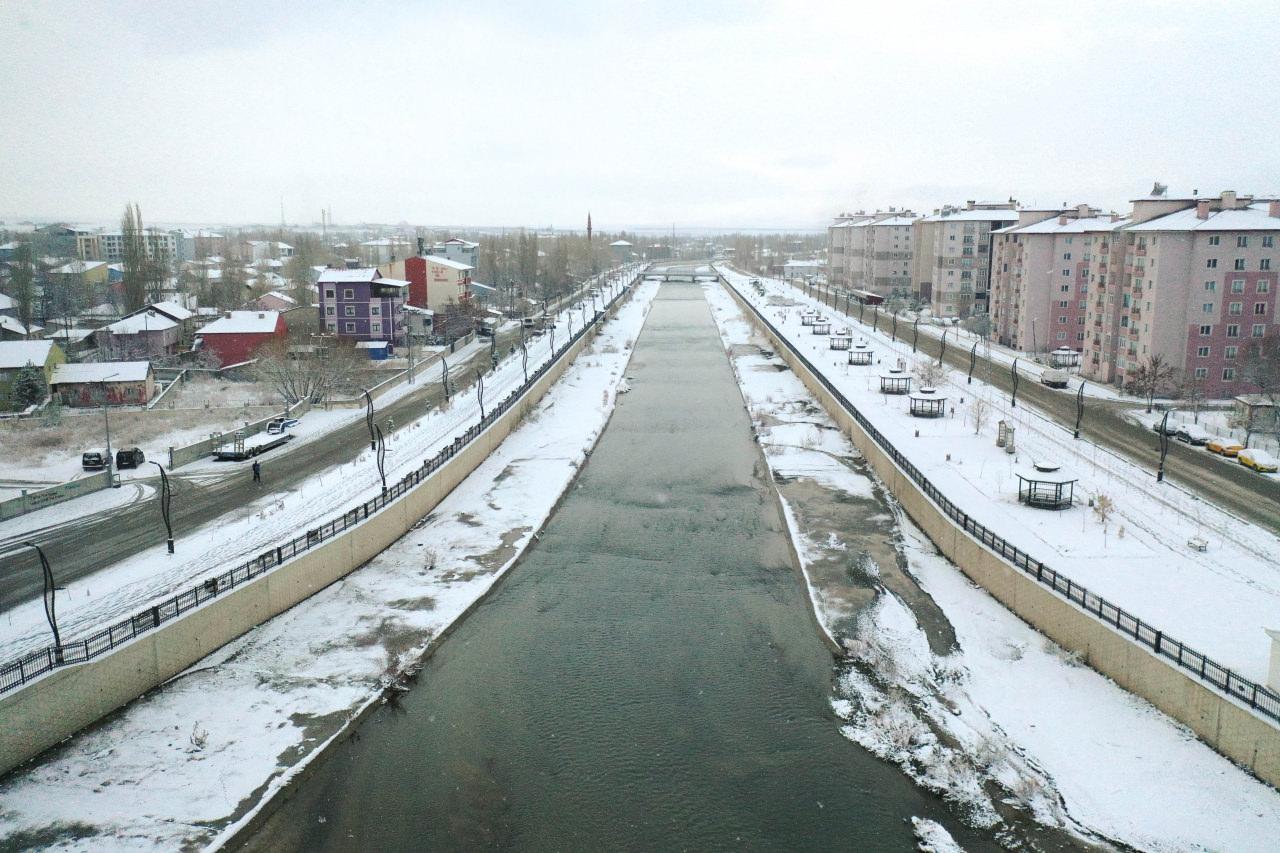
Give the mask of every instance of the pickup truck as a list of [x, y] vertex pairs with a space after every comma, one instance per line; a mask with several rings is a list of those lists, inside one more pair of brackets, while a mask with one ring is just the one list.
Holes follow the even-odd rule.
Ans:
[[277, 435], [284, 434], [287, 430], [297, 426], [299, 419], [293, 418], [277, 417], [268, 422], [266, 432], [271, 435]]

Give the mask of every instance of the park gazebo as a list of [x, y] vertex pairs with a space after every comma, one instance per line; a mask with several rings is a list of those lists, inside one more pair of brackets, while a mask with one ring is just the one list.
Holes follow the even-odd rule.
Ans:
[[864, 366], [873, 364], [873, 351], [864, 343], [860, 343], [850, 349], [848, 356], [848, 363], [851, 365], [857, 365]]
[[880, 377], [880, 390], [882, 394], [889, 394], [902, 395], [910, 393], [912, 376], [901, 369], [892, 369]]
[[1019, 502], [1032, 507], [1055, 510], [1070, 508], [1074, 502], [1074, 487], [1078, 479], [1072, 474], [1063, 470], [1056, 462], [1032, 462], [1032, 467], [1014, 471], [1019, 480]]
[[915, 417], [928, 418], [937, 418], [945, 415], [947, 399], [945, 395], [938, 394], [935, 388], [923, 387], [916, 392], [910, 395], [910, 414]]
[[1060, 347], [1050, 352], [1050, 359], [1051, 365], [1055, 368], [1062, 368], [1079, 367], [1081, 360], [1081, 352], [1065, 347]]
[[829, 335], [831, 331], [831, 321], [827, 318], [823, 316], [818, 316], [812, 324], [812, 330], [814, 335]]
[[829, 340], [829, 348], [832, 350], [849, 350], [853, 338], [848, 328], [838, 328], [833, 331]]
[[812, 326], [819, 319], [819, 314], [814, 311], [806, 311], [801, 314], [801, 324], [804, 326]]

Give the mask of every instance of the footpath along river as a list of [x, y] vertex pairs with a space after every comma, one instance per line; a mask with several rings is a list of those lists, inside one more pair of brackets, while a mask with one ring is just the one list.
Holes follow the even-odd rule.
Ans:
[[699, 285], [664, 284], [654, 304], [627, 372], [633, 381], [584, 470], [538, 541], [498, 589], [438, 648], [407, 695], [364, 721], [357, 736], [338, 746], [261, 827], [248, 849], [393, 851], [486, 848], [551, 850], [782, 849], [914, 850], [910, 816], [937, 819], [970, 851], [998, 848], [993, 838], [964, 828], [938, 799], [843, 737], [831, 708], [833, 657], [815, 622], [736, 383]]

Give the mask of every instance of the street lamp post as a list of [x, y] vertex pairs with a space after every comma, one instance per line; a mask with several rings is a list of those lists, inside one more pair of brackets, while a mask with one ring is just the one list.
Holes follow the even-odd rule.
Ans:
[[970, 364], [968, 373], [967, 384], [971, 384], [973, 374], [976, 364], [978, 343], [976, 340], [970, 352]]
[[150, 463], [156, 465], [159, 470], [161, 479], [160, 506], [162, 518], [166, 529], [167, 537], [166, 541], [168, 554], [174, 554], [175, 552], [170, 510], [171, 496], [170, 483], [166, 471], [161, 463], [153, 461]]
[[1084, 411], [1084, 394], [1086, 383], [1082, 382], [1080, 388], [1078, 389], [1076, 402], [1077, 406], [1077, 414], [1073, 437], [1078, 440], [1080, 436], [1080, 429]]
[[484, 403], [484, 383], [483, 372], [477, 368], [476, 372], [477, 382], [477, 395], [479, 408], [482, 422], [485, 418]]
[[441, 361], [442, 367], [442, 385], [445, 402], [447, 403], [450, 398], [450, 390], [449, 371], [447, 362], [447, 358], [442, 355]]
[[43, 576], [43, 600], [46, 616], [53, 634], [55, 662], [60, 665], [63, 661], [63, 655], [56, 619], [55, 600], [56, 588], [50, 565], [41, 547], [27, 540], [23, 545], [31, 547], [37, 552], [41, 565]]
[[366, 389], [363, 390], [367, 401], [366, 416], [366, 421], [370, 436], [370, 440], [371, 450], [376, 450], [377, 445], [376, 440], [374, 420], [374, 407], [372, 398], [370, 392]]
[[380, 426], [375, 424], [374, 429], [376, 433], [376, 462], [381, 481], [381, 492], [384, 496], [387, 491], [385, 469], [385, 459], [386, 453], [385, 440]]
[[1158, 483], [1163, 481], [1165, 472], [1165, 463], [1169, 446], [1169, 438], [1167, 429], [1168, 421], [1171, 410], [1166, 409], [1160, 425], [1159, 436], [1160, 459], [1156, 478]]
[[118, 373], [114, 373], [101, 379], [103, 406], [107, 462], [107, 470], [109, 477], [109, 484], [113, 487], [117, 487], [114, 469], [114, 456], [112, 452], [111, 445], [109, 422], [109, 413], [108, 396], [106, 388], [107, 381], [118, 376]]
[[1011, 369], [1012, 395], [1011, 396], [1011, 408], [1016, 408], [1016, 403], [1019, 380], [1019, 376], [1017, 368], [1018, 359], [1014, 359]]
[[941, 338], [941, 342], [938, 365], [941, 367], [943, 364], [943, 360], [945, 355], [947, 340], [947, 335], [950, 329], [945, 329]]

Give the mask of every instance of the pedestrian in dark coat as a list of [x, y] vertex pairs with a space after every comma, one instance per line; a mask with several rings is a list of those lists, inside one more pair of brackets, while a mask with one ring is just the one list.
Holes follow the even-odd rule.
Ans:
[[257, 483], [261, 483], [261, 464], [257, 461], [253, 461], [252, 468], [253, 482]]

